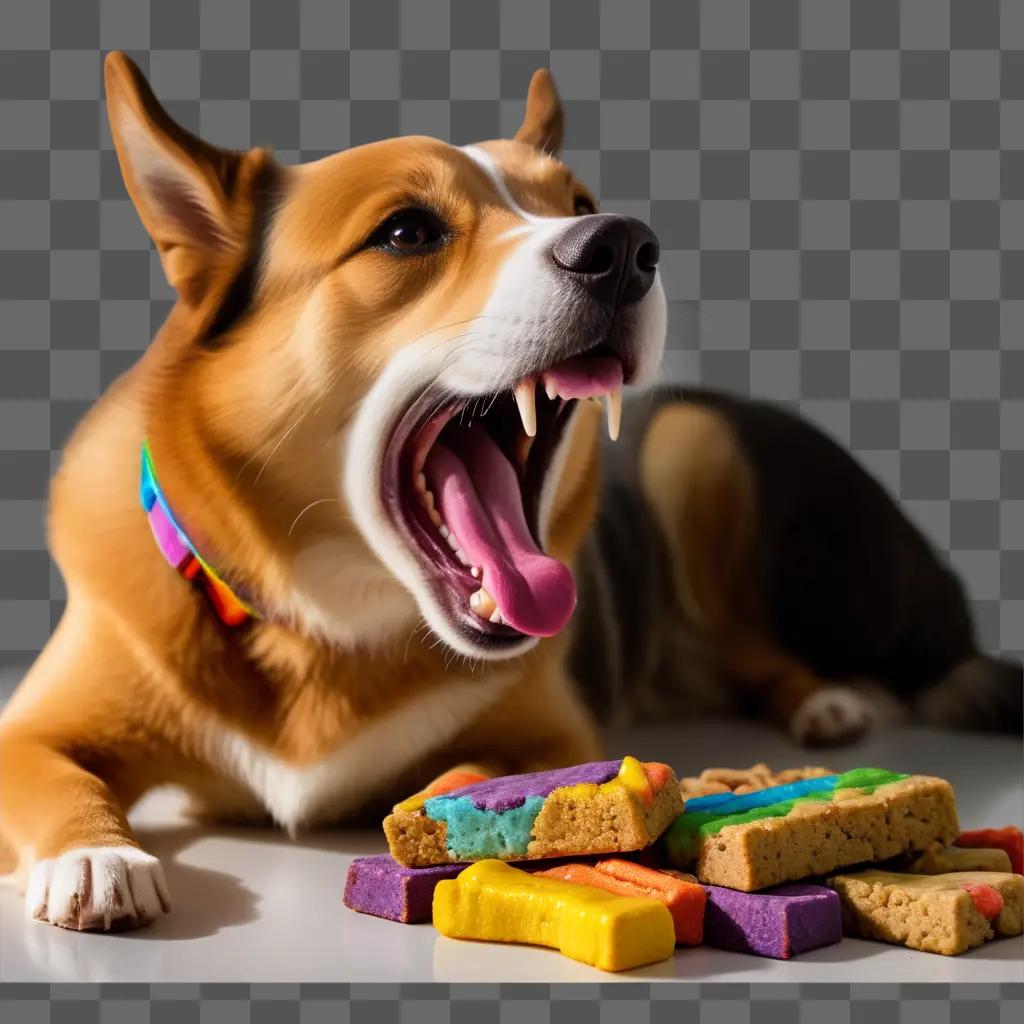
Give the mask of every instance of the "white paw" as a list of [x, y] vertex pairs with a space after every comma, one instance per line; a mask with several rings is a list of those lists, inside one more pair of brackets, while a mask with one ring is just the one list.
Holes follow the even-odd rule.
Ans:
[[116, 846], [74, 849], [54, 858], [40, 861], [32, 869], [26, 893], [26, 913], [29, 918], [76, 930], [109, 930], [113, 928], [135, 928], [150, 922], [170, 909], [169, 895], [162, 868], [158, 859], [134, 847]]
[[851, 742], [869, 731], [875, 723], [876, 717], [872, 708], [856, 691], [844, 686], [829, 686], [815, 692], [801, 704], [790, 720], [790, 732], [797, 741], [807, 746], [824, 745], [835, 745]]

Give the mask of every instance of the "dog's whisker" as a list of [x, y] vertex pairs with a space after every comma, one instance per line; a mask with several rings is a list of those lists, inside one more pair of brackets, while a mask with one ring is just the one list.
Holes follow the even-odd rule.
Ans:
[[300, 424], [310, 410], [306, 409], [298, 418], [284, 433], [274, 446], [271, 452], [261, 466], [253, 481], [253, 486], [258, 484], [270, 461], [291, 434]]
[[[300, 511], [293, 521], [288, 531], [288, 536], [291, 536], [300, 519], [310, 510], [318, 505], [329, 502], [335, 502], [340, 504], [340, 500], [334, 496], [318, 499], [311, 502]], [[347, 519], [350, 517], [341, 517]]]

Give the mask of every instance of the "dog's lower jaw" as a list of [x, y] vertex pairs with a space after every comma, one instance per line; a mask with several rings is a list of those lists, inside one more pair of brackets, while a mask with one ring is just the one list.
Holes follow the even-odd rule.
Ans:
[[150, 923], [170, 910], [170, 895], [159, 860], [136, 847], [127, 846], [77, 848], [36, 863], [30, 872], [25, 901], [26, 916], [32, 919], [75, 930], [117, 930], [140, 927]]

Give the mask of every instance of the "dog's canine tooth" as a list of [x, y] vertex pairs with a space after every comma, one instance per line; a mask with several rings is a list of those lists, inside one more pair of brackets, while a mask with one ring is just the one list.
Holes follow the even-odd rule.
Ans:
[[492, 619], [493, 614], [497, 613], [497, 608], [496, 603], [491, 595], [485, 589], [481, 588], [470, 595], [470, 605], [476, 614], [485, 619]]
[[534, 441], [533, 437], [523, 434], [518, 437], [516, 444], [516, 456], [518, 463], [521, 468], [525, 468]]
[[535, 378], [526, 378], [517, 385], [514, 390], [514, 396], [520, 415], [525, 433], [530, 437], [535, 437], [537, 429], [535, 387]]
[[618, 440], [620, 430], [622, 405], [622, 392], [620, 387], [606, 394], [607, 429], [610, 438], [613, 442]]

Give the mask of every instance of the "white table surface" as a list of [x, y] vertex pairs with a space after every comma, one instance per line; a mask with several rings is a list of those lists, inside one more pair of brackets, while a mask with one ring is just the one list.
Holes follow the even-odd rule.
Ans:
[[[212, 830], [187, 824], [179, 815], [180, 796], [162, 791], [147, 798], [131, 815], [146, 849], [162, 857], [174, 900], [173, 913], [145, 930], [115, 935], [73, 933], [24, 919], [21, 898], [11, 889], [0, 889], [0, 981], [109, 982], [122, 981], [545, 982], [677, 979], [740, 982], [991, 982], [1024, 980], [1022, 939], [1001, 940], [959, 957], [945, 957], [851, 939], [786, 962], [704, 948], [679, 949], [671, 960], [631, 972], [605, 974], [544, 949], [450, 940], [438, 935], [429, 923], [410, 927], [354, 913], [340, 904], [346, 868], [352, 857], [385, 850], [380, 831], [324, 830], [291, 839], [273, 830]], [[670, 763], [682, 774], [693, 774], [706, 765], [745, 765], [761, 759], [778, 768], [816, 762], [841, 770], [866, 764], [947, 777], [956, 786], [962, 826], [970, 829], [1024, 821], [1021, 742], [1011, 739], [913, 728], [881, 732], [852, 749], [815, 754], [801, 750], [767, 728], [746, 723], [708, 721], [638, 731], [609, 741], [610, 756], [626, 753]]]

